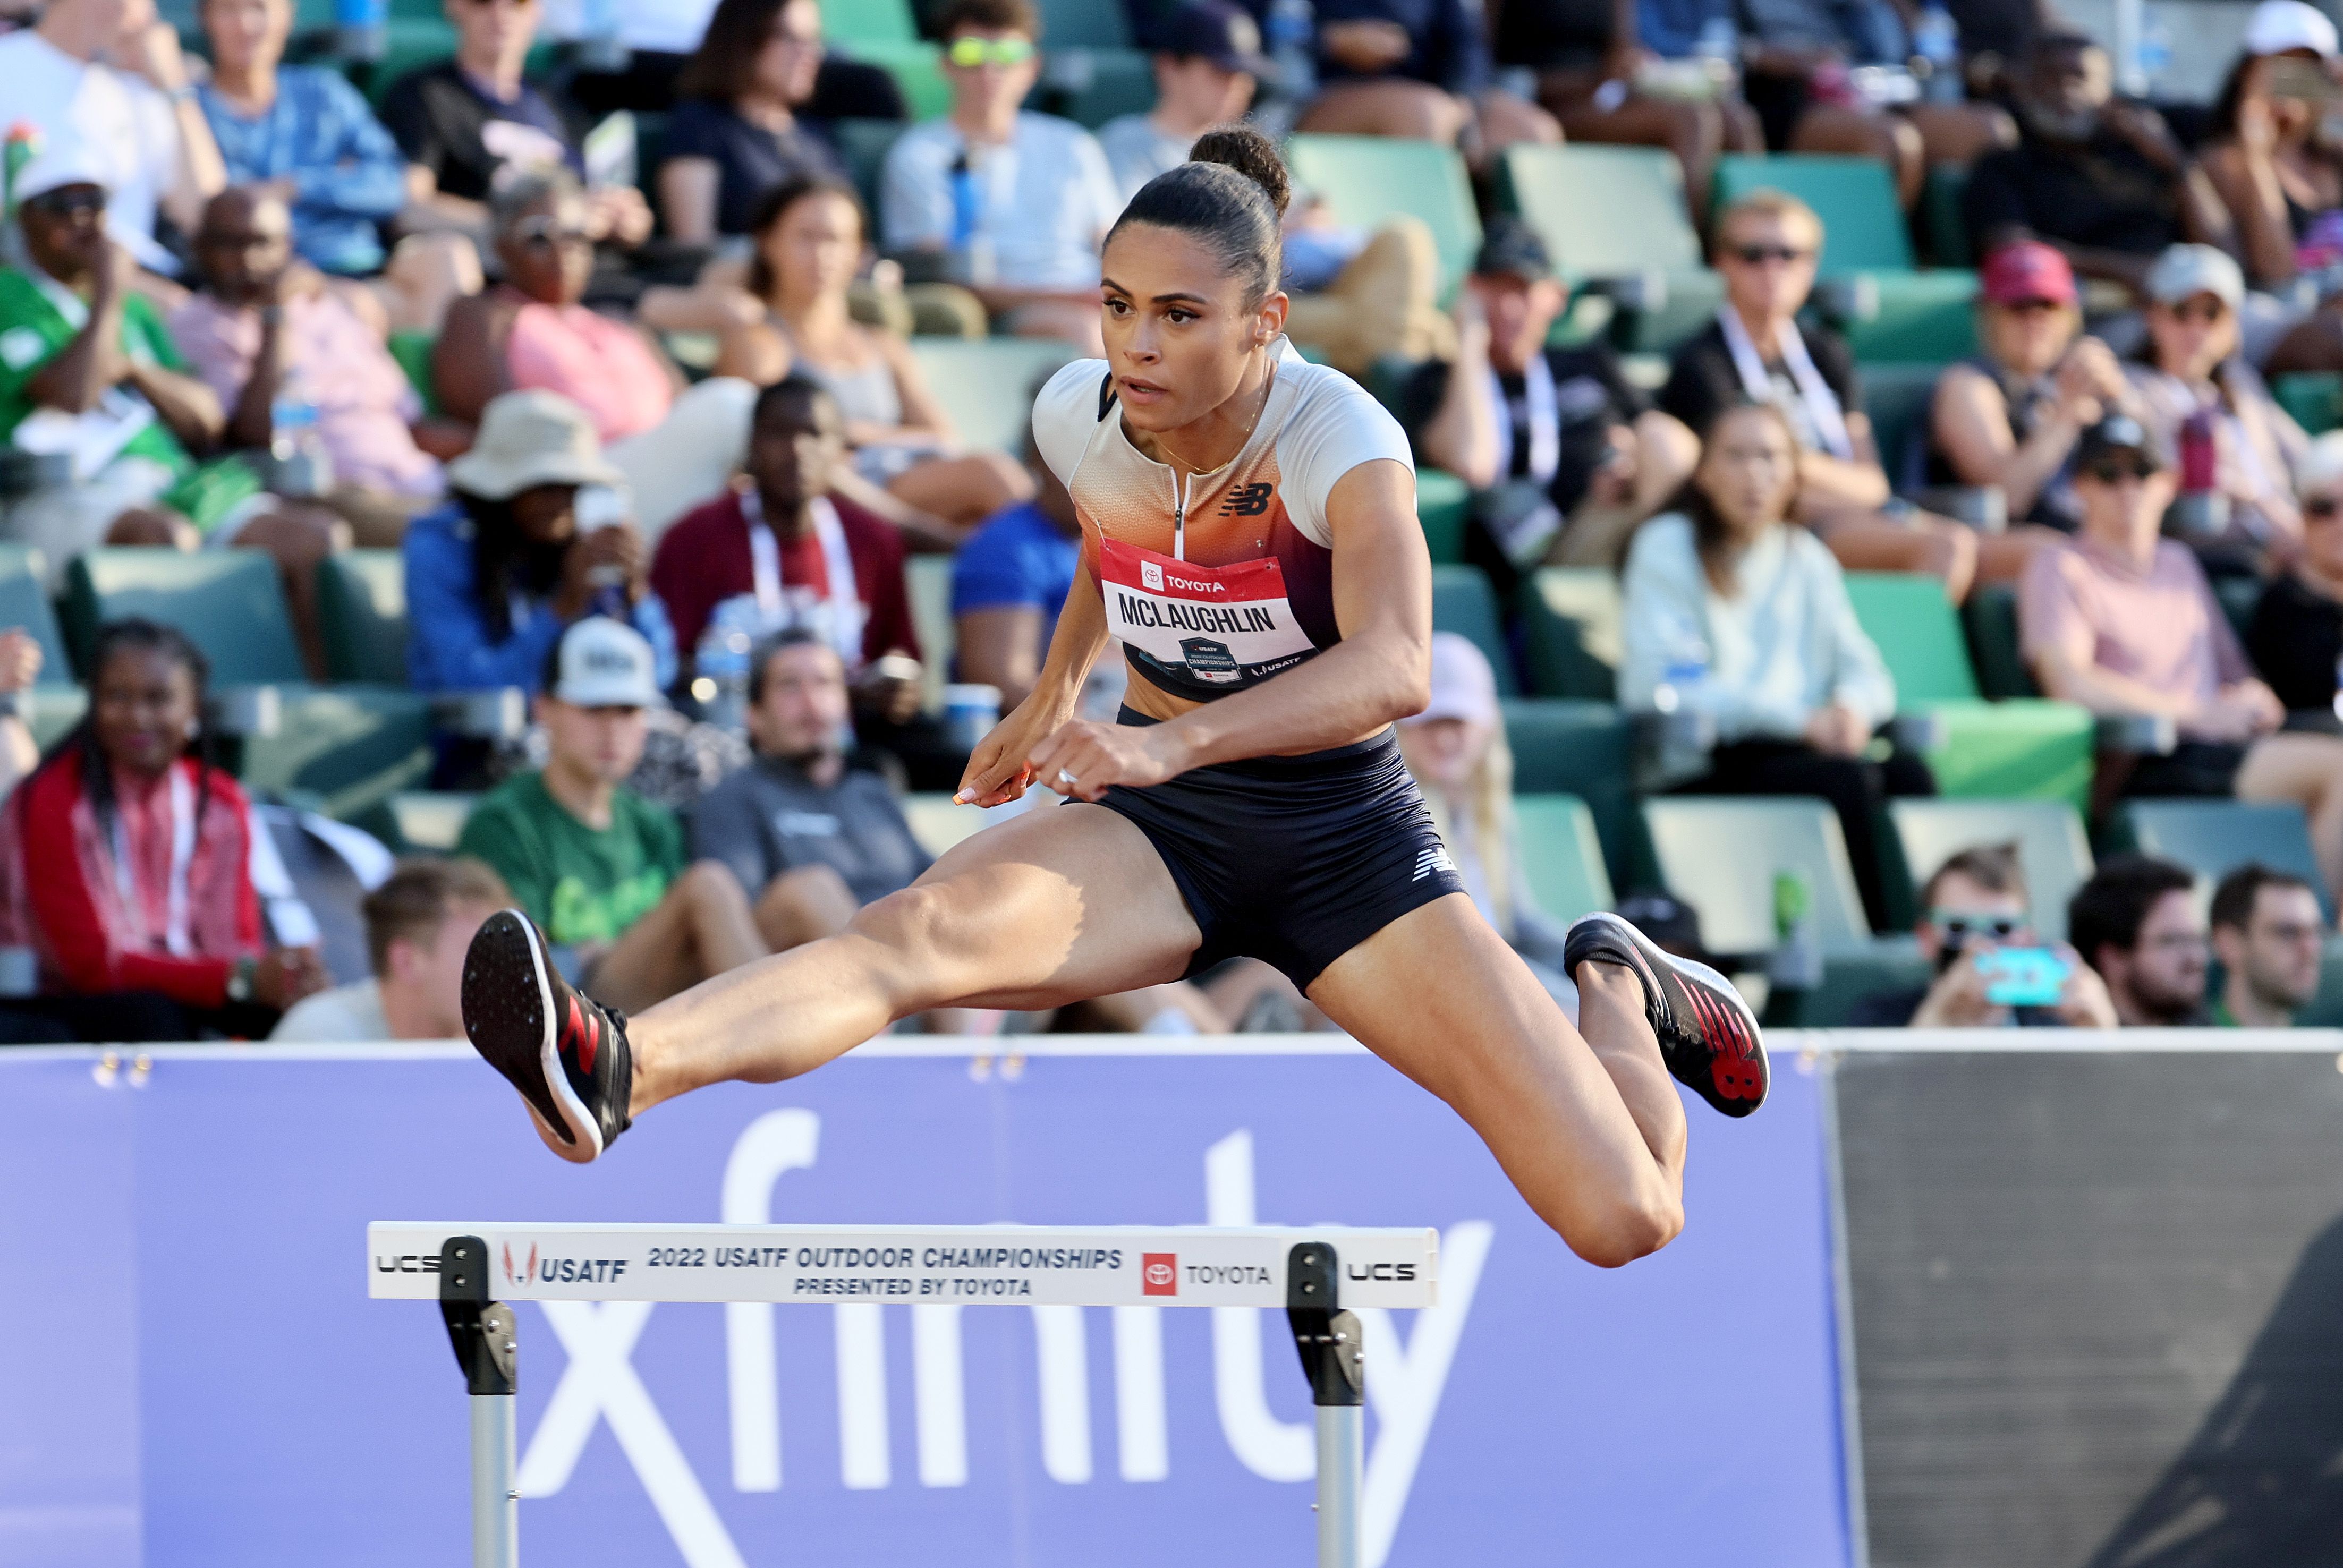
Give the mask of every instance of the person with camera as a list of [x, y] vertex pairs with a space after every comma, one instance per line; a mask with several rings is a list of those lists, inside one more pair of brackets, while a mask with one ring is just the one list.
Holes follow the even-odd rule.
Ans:
[[1993, 1029], [2010, 1027], [2116, 1028], [2117, 1016], [2102, 979], [2066, 944], [2043, 944], [2032, 930], [2024, 870], [2014, 844], [1966, 848], [1944, 861], [1920, 890], [1921, 918], [1915, 932], [1922, 955], [1936, 970], [1928, 985], [1872, 994], [1857, 1002], [1846, 1021], [1848, 1028]]

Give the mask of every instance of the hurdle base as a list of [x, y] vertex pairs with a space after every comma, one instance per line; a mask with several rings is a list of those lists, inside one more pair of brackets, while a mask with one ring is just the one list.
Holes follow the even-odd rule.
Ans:
[[510, 1306], [489, 1299], [487, 1242], [477, 1236], [447, 1238], [439, 1256], [440, 1309], [456, 1359], [466, 1378], [470, 1411], [473, 1568], [517, 1568], [518, 1492], [515, 1484], [516, 1446], [517, 1324]]
[[1357, 1316], [1339, 1306], [1339, 1267], [1334, 1249], [1322, 1241], [1298, 1242], [1289, 1252], [1287, 1316], [1304, 1373], [1311, 1385], [1316, 1422], [1316, 1517], [1318, 1568], [1359, 1568], [1361, 1558], [1358, 1527], [1361, 1502], [1364, 1380], [1363, 1330]]

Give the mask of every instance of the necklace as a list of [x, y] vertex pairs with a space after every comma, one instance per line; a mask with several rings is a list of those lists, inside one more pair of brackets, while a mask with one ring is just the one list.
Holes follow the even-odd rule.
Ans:
[[[1266, 407], [1266, 402], [1274, 384], [1276, 367], [1272, 362], [1264, 379], [1259, 398], [1241, 437], [1237, 450], [1219, 467], [1223, 466], [1242, 451]], [[1157, 442], [1159, 448], [1168, 456], [1189, 467], [1192, 473], [1202, 473], [1212, 471], [1182, 457], [1171, 447], [1168, 439], [1159, 436]]]

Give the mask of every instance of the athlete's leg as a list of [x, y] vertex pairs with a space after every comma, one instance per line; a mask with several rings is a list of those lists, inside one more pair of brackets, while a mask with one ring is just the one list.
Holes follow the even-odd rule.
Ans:
[[844, 932], [727, 973], [630, 1020], [633, 1115], [691, 1089], [723, 1081], [774, 1081], [809, 1070], [879, 1033], [894, 1020], [946, 1004], [1029, 1010], [1177, 980], [1202, 938], [1157, 851], [1134, 824], [1102, 807], [1076, 805], [1035, 809], [956, 845], [912, 887], [863, 908]]
[[1460, 893], [1436, 900], [1393, 921], [1329, 965], [1307, 992], [1335, 1023], [1454, 1109], [1481, 1135], [1525, 1201], [1583, 1258], [1600, 1266], [1619, 1266], [1658, 1249], [1680, 1231], [1686, 1128], [1681, 1104], [1648, 1021], [1642, 985], [1628, 970], [1603, 962], [1580, 965], [1581, 1023], [1575, 1030], [1526, 967]]

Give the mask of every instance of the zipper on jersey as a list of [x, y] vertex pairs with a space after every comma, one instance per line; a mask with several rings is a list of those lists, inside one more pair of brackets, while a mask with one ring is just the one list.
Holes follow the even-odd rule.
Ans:
[[1176, 473], [1172, 476], [1175, 508], [1174, 559], [1184, 560], [1184, 526], [1185, 517], [1192, 499], [1192, 483], [1194, 476], [1192, 472], [1183, 481]]

